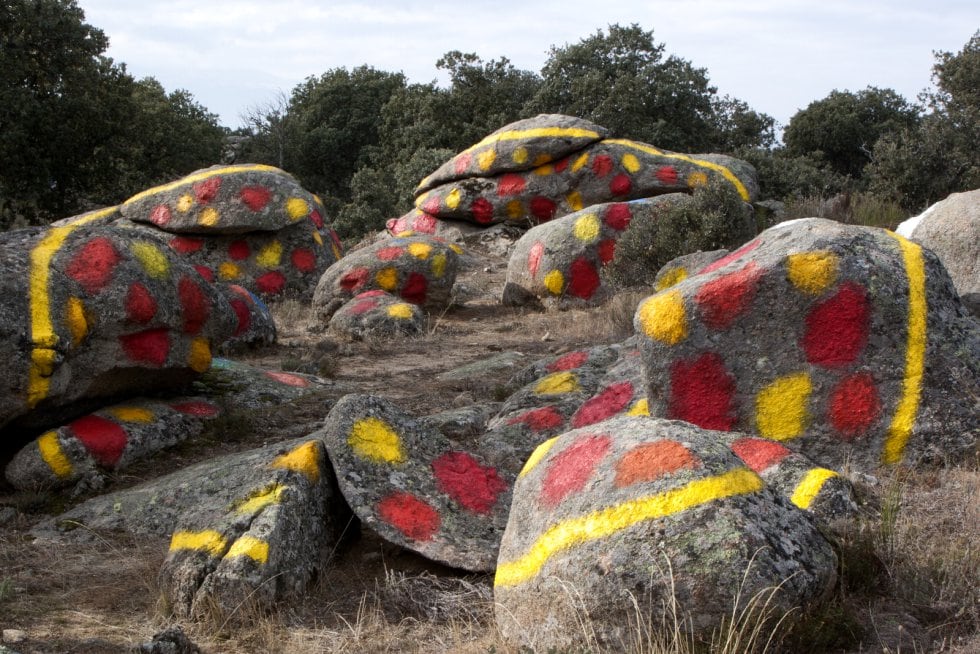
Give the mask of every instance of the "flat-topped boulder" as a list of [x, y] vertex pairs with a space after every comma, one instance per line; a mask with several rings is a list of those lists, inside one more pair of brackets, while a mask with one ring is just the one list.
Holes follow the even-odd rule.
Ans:
[[332, 332], [346, 338], [354, 340], [376, 337], [380, 338], [423, 333], [425, 322], [425, 314], [419, 306], [409, 303], [381, 290], [374, 290], [361, 293], [355, 296], [334, 313], [329, 322], [329, 327]]

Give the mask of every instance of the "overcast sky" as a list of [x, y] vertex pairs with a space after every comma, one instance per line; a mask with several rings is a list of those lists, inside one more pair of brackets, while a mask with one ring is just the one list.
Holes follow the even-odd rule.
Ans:
[[154, 76], [168, 91], [184, 88], [230, 127], [238, 127], [243, 110], [270, 101], [280, 90], [287, 93], [309, 76], [317, 76], [330, 69], [368, 64], [382, 70], [403, 72], [412, 82], [446, 81], [434, 64], [447, 50], [474, 52], [486, 60], [505, 56], [517, 67], [539, 72], [551, 47], [574, 43], [612, 24], [639, 24], [670, 52], [706, 69], [719, 94], [731, 94], [785, 124], [795, 112], [835, 89], [857, 91], [869, 85], [893, 88], [910, 100], [929, 85], [934, 50], [959, 51], [980, 26], [980, 4], [975, 0], [821, 0], [814, 2], [787, 0], [559, 0], [370, 0], [139, 0], [77, 0], [89, 23], [103, 30], [110, 38], [109, 56], [125, 64], [135, 77]]

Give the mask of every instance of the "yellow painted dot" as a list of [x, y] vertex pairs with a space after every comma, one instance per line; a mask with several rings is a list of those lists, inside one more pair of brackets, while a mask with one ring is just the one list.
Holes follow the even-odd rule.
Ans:
[[208, 226], [208, 227], [216, 225], [219, 221], [220, 217], [218, 210], [212, 207], [204, 208], [199, 215], [198, 222], [201, 226]]
[[450, 243], [449, 248], [458, 255], [462, 255], [463, 253], [463, 249], [459, 246], [455, 244], [451, 244]]
[[489, 170], [496, 158], [496, 152], [492, 147], [479, 154], [477, 158], [479, 167], [483, 171]]
[[406, 303], [398, 303], [388, 307], [387, 312], [390, 317], [398, 319], [411, 319], [413, 316], [413, 306]]
[[206, 552], [214, 556], [219, 556], [224, 552], [227, 545], [225, 540], [221, 533], [213, 530], [195, 531], [178, 531], [173, 534], [169, 548], [171, 552], [183, 550], [189, 550]]
[[238, 279], [242, 273], [238, 265], [227, 261], [222, 263], [218, 267], [218, 274], [219, 278], [226, 281]]
[[244, 515], [253, 515], [265, 508], [271, 505], [280, 503], [283, 494], [288, 487], [277, 483], [275, 483], [265, 488], [263, 488], [252, 494], [237, 504], [234, 509], [237, 514]]
[[170, 265], [168, 258], [160, 249], [153, 245], [145, 242], [135, 242], [132, 246], [132, 252], [141, 265], [145, 272], [151, 277], [157, 279], [164, 279], [169, 275]]
[[534, 166], [542, 166], [552, 161], [551, 154], [543, 153], [536, 156], [533, 163]]
[[[322, 246], [323, 244], [323, 239], [321, 235], [315, 228], [312, 232], [312, 238], [316, 244]], [[336, 248], [336, 246], [333, 247]]]
[[533, 174], [540, 176], [548, 176], [554, 173], [554, 167], [549, 164], [539, 166], [534, 169]]
[[287, 215], [289, 216], [291, 220], [296, 221], [309, 215], [310, 213], [310, 208], [308, 202], [301, 198], [294, 197], [288, 199], [285, 206]]
[[687, 180], [687, 184], [689, 188], [696, 188], [704, 186], [708, 183], [708, 179], [707, 174], [701, 171], [695, 171], [688, 175]]
[[244, 556], [250, 558], [256, 562], [263, 565], [267, 562], [269, 554], [269, 545], [267, 542], [249, 535], [243, 535], [235, 541], [224, 558], [231, 558]]
[[552, 448], [559, 437], [554, 437], [545, 441], [535, 448], [527, 460], [519, 474], [519, 477], [523, 477], [536, 467]]
[[69, 297], [66, 304], [66, 321], [71, 335], [72, 345], [77, 346], [87, 336], [89, 327], [85, 311], [84, 305], [81, 299], [76, 297]]
[[590, 243], [599, 237], [601, 225], [598, 216], [593, 213], [588, 213], [576, 219], [573, 229], [573, 233], [576, 238], [586, 243]]
[[577, 172], [587, 165], [589, 160], [589, 155], [586, 153], [582, 153], [573, 163], [571, 167], [571, 172]]
[[309, 441], [296, 447], [292, 450], [275, 458], [269, 467], [287, 470], [305, 475], [308, 480], [315, 483], [320, 478], [321, 447], [319, 441]]
[[629, 173], [636, 173], [641, 169], [641, 165], [637, 157], [631, 153], [627, 153], [622, 158], [622, 165]]
[[133, 406], [117, 406], [108, 410], [109, 414], [118, 420], [125, 422], [138, 423], [150, 423], [155, 419], [156, 415], [151, 411], [143, 407]]
[[392, 267], [388, 267], [382, 269], [376, 273], [375, 279], [379, 287], [387, 291], [392, 291], [397, 287], [398, 279], [397, 270]]
[[427, 259], [430, 255], [432, 250], [432, 246], [426, 243], [420, 242], [410, 243], [407, 249], [410, 254], [418, 259], [423, 260]]
[[627, 415], [632, 416], [650, 416], [648, 398], [641, 398], [627, 411]]
[[684, 340], [687, 336], [688, 327], [683, 299], [680, 293], [676, 291], [670, 291], [657, 294], [645, 300], [638, 309], [637, 318], [644, 333], [651, 338], [669, 345], [674, 345]]
[[193, 207], [195, 202], [193, 196], [185, 193], [178, 198], [176, 205], [177, 209], [182, 213], [186, 213]]
[[573, 191], [566, 197], [566, 201], [569, 207], [573, 211], [581, 211], [584, 207], [582, 198], [581, 193], [577, 191]]
[[48, 431], [38, 438], [37, 442], [40, 454], [42, 459], [57, 477], [64, 479], [71, 477], [73, 470], [71, 462], [67, 457], [62, 448], [56, 431]]
[[448, 194], [445, 199], [445, 204], [449, 209], [454, 210], [459, 206], [461, 199], [461, 191], [457, 188], [454, 187]]
[[370, 461], [378, 463], [400, 464], [405, 461], [406, 457], [401, 439], [395, 431], [385, 422], [377, 418], [370, 417], [356, 421], [347, 439], [348, 444], [357, 455]]
[[809, 375], [804, 371], [779, 378], [760, 391], [756, 397], [756, 420], [758, 431], [763, 437], [780, 441], [792, 439], [801, 435], [805, 429], [809, 418], [807, 407], [812, 385]]
[[263, 268], [270, 269], [277, 268], [280, 264], [283, 251], [283, 245], [277, 240], [268, 244], [260, 250], [256, 257], [256, 263]]
[[838, 257], [829, 251], [816, 251], [806, 253], [792, 254], [787, 257], [787, 276], [791, 283], [800, 291], [812, 295], [820, 295], [836, 282], [838, 271]]
[[687, 270], [684, 267], [680, 266], [667, 271], [655, 285], [655, 290], [658, 292], [674, 286], [687, 278], [688, 274]]
[[198, 373], [202, 373], [208, 370], [211, 366], [212, 356], [209, 343], [205, 338], [195, 338], [190, 344], [188, 356], [188, 364], [191, 369]]
[[528, 150], [522, 146], [515, 149], [512, 154], [512, 160], [517, 164], [525, 164], [528, 160]]
[[442, 278], [445, 273], [445, 270], [447, 262], [447, 257], [445, 253], [439, 253], [432, 257], [431, 267], [433, 275], [436, 279]]
[[337, 245], [332, 243], [331, 246], [331, 250], [335, 260], [339, 260], [342, 258], [343, 254], [340, 249]]
[[544, 284], [547, 290], [554, 295], [560, 295], [564, 289], [564, 277], [560, 270], [555, 269], [547, 273], [544, 278]]
[[518, 220], [524, 217], [525, 214], [523, 206], [520, 200], [514, 199], [508, 202], [506, 206], [506, 210], [508, 217], [512, 220]]
[[576, 391], [581, 388], [577, 377], [573, 372], [563, 371], [548, 375], [540, 380], [536, 385], [534, 391], [536, 394], [543, 395], [564, 394]]

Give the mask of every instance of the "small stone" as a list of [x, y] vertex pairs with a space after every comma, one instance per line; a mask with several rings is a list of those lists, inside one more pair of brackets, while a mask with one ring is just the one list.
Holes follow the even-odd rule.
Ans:
[[2, 638], [3, 642], [13, 644], [24, 642], [27, 638], [27, 634], [25, 631], [17, 629], [4, 629], [2, 632]]

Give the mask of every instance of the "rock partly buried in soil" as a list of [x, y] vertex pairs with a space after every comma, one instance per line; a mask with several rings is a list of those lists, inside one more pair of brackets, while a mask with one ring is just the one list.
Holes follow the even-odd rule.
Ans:
[[980, 426], [976, 419], [980, 389], [980, 326], [968, 317], [938, 259], [929, 251], [886, 230], [846, 225], [820, 219], [805, 219], [770, 228], [746, 245], [673, 286], [641, 302], [634, 323], [642, 338], [651, 415], [684, 420], [708, 429], [745, 432], [778, 441], [821, 466], [837, 470], [846, 465], [868, 471], [882, 464], [956, 461], [974, 451]]
[[373, 290], [360, 293], [339, 308], [331, 317], [328, 324], [331, 332], [348, 339], [359, 340], [375, 337], [389, 337], [401, 335], [416, 335], [422, 333], [425, 327], [425, 314], [419, 306], [404, 301], [384, 291]]
[[330, 267], [320, 278], [313, 295], [313, 311], [318, 320], [325, 322], [341, 307], [357, 294], [372, 290], [382, 290], [413, 304], [429, 308], [440, 308], [448, 305], [459, 265], [460, 247], [433, 236], [417, 235], [382, 240], [367, 247], [352, 252]]
[[476, 572], [493, 571], [500, 539], [507, 518], [513, 477], [487, 464], [479, 453], [462, 448], [445, 437], [430, 423], [412, 418], [386, 399], [366, 395], [348, 395], [337, 402], [317, 435], [325, 442], [341, 492], [354, 513], [364, 524], [386, 540], [414, 551], [430, 559], [453, 567]]
[[141, 644], [137, 650], [138, 654], [201, 654], [200, 649], [188, 638], [179, 625], [173, 625], [154, 635], [150, 641]]
[[546, 441], [530, 457], [516, 483], [510, 516], [501, 546], [495, 581], [495, 613], [498, 626], [508, 641], [540, 651], [580, 647], [584, 644], [583, 623], [601, 647], [628, 648], [632, 639], [643, 637], [635, 625], [674, 625], [674, 601], [685, 631], [702, 640], [732, 615], [734, 605], [743, 610], [757, 593], [772, 595], [768, 605], [775, 616], [824, 598], [836, 580], [836, 557], [830, 544], [819, 534], [810, 517], [770, 491], [755, 473], [743, 466], [716, 435], [683, 422], [639, 417], [620, 417]]
[[0, 391], [0, 427], [16, 418], [23, 427], [46, 428], [89, 410], [98, 399], [122, 395], [131, 396], [179, 387], [210, 366], [213, 349], [232, 335], [238, 320], [227, 300], [195, 271], [141, 229], [118, 226], [90, 226], [81, 221], [57, 228], [20, 230], [4, 233], [0, 239], [0, 264], [5, 272], [0, 291], [0, 327], [5, 365]]

